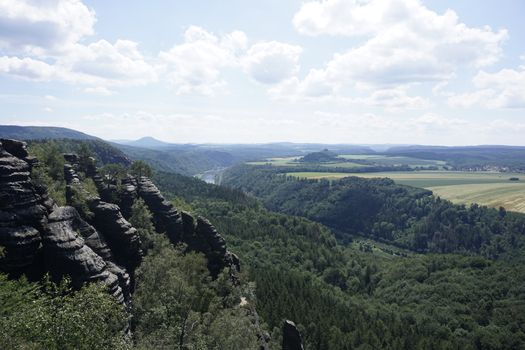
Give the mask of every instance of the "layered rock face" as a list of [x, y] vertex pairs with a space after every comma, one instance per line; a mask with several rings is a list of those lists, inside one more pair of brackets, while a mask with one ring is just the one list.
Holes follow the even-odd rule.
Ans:
[[[122, 214], [118, 205], [104, 201], [97, 197], [88, 199], [90, 209], [94, 215], [83, 218], [76, 209], [70, 206], [59, 207], [47, 196], [46, 189], [33, 183], [31, 177], [31, 168], [38, 161], [28, 156], [25, 143], [13, 140], [0, 140], [0, 243], [2, 250], [0, 269], [13, 275], [27, 274], [35, 279], [41, 278], [48, 271], [56, 280], [69, 275], [74, 286], [78, 287], [87, 282], [101, 282], [107, 285], [111, 293], [121, 302], [129, 302], [133, 272], [142, 260], [141, 242], [137, 232]], [[107, 186], [93, 168], [89, 170], [97, 185], [105, 191], [98, 191], [101, 196], [106, 195], [111, 199], [117, 197], [127, 217], [131, 216], [132, 205], [138, 197], [143, 199], [152, 213], [157, 232], [165, 233], [173, 244], [184, 242], [189, 250], [201, 252], [206, 256], [211, 275], [215, 277], [223, 269], [229, 267], [232, 280], [236, 280], [235, 272], [240, 270], [239, 258], [227, 251], [225, 241], [208, 220], [178, 211], [172, 204], [165, 199], [155, 185], [147, 177], [137, 181], [132, 177], [124, 179], [122, 188], [118, 191], [116, 186]], [[66, 154], [64, 172], [66, 183], [66, 196], [70, 204], [74, 191], [83, 191], [81, 179], [78, 175], [80, 168], [78, 156], [71, 154]]]
[[183, 223], [181, 214], [173, 205], [164, 198], [156, 186], [147, 177], [142, 177], [137, 184], [137, 190], [138, 194], [144, 201], [153, 215], [154, 222], [157, 232], [165, 232], [171, 242], [175, 244], [181, 242], [183, 231]]
[[107, 270], [117, 276], [119, 285], [122, 290], [123, 296], [126, 302], [130, 301], [131, 287], [131, 282], [130, 277], [126, 269], [117, 265], [115, 258], [104, 237], [96, 229], [81, 218], [77, 211], [72, 208], [70, 215], [71, 226], [75, 228], [75, 232], [78, 232], [83, 239], [85, 244], [105, 261]]
[[30, 176], [31, 166], [35, 161], [29, 159], [24, 143], [2, 139], [0, 143], [0, 244], [3, 248], [3, 257], [0, 261], [0, 269], [6, 272], [14, 274], [28, 273], [40, 253], [41, 241], [41, 234], [47, 222], [47, 215], [46, 198], [39, 193], [39, 189], [32, 184]]
[[124, 266], [131, 272], [140, 264], [143, 255], [140, 247], [141, 243], [137, 231], [122, 215], [117, 205], [100, 201], [96, 201], [90, 206], [95, 215], [93, 221], [94, 226], [102, 233], [113, 253], [118, 264]]
[[[91, 197], [89, 201], [89, 206], [94, 215], [90, 220], [95, 227], [90, 226], [91, 230], [90, 237], [97, 237], [92, 242], [97, 246], [94, 250], [108, 262], [115, 263], [126, 268], [132, 274], [141, 261], [143, 255], [140, 247], [141, 243], [137, 231], [122, 215], [119, 206], [101, 201], [99, 197]], [[80, 179], [76, 171], [80, 168], [78, 162], [79, 158], [75, 155], [65, 154], [64, 156], [66, 163], [64, 166], [64, 172], [67, 185], [66, 190], [72, 186], [81, 185]], [[101, 179], [92, 168], [87, 170], [99, 178], [96, 179], [100, 185]]]
[[235, 275], [235, 271], [240, 271], [240, 262], [237, 256], [226, 249], [226, 242], [211, 223], [206, 219], [202, 217], [195, 218], [187, 212], [180, 212], [168, 201], [163, 196], [156, 186], [147, 177], [142, 177], [136, 184], [137, 193], [144, 201], [153, 215], [155, 227], [158, 232], [165, 232], [172, 243], [176, 244], [182, 242], [187, 244], [189, 250], [203, 253], [208, 261], [208, 268], [212, 277], [216, 277], [220, 271], [226, 267], [231, 268], [230, 273], [233, 280], [236, 281]]
[[81, 219], [77, 211], [71, 207], [58, 207], [48, 216], [48, 228], [43, 236], [44, 250], [44, 261], [53, 277], [58, 278], [65, 275], [70, 276], [74, 286], [78, 288], [84, 283], [89, 282], [101, 282], [108, 286], [111, 294], [120, 302], [124, 302], [124, 294], [122, 289], [119, 284], [119, 277], [110, 271], [107, 264], [103, 258], [97, 254], [86, 244], [84, 240], [77, 232], [89, 230], [86, 223]]
[[122, 188], [120, 196], [120, 208], [123, 216], [127, 219], [131, 218], [132, 212], [132, 207], [134, 203], [137, 198], [137, 193], [136, 182], [133, 177], [129, 176], [122, 180]]
[[302, 338], [294, 322], [286, 320], [283, 325], [282, 331], [283, 333], [282, 350], [304, 350]]
[[[129, 278], [126, 273], [112, 262], [111, 252], [96, 230], [83, 220], [73, 207], [57, 207], [47, 196], [45, 188], [33, 184], [30, 177], [31, 167], [36, 160], [28, 157], [25, 143], [12, 140], [0, 140], [0, 245], [4, 248], [3, 257], [0, 261], [0, 269], [13, 275], [25, 274], [34, 279], [39, 279], [48, 271], [56, 280], [66, 275], [71, 277], [74, 286], [79, 287], [84, 283], [95, 281], [104, 283], [120, 303], [129, 297]], [[74, 175], [69, 181], [73, 182]]]

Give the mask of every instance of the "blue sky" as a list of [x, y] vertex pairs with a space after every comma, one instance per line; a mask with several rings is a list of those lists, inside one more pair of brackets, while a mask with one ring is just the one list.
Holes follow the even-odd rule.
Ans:
[[517, 0], [487, 1], [400, 0], [252, 1], [150, 1], [0, 0], [0, 124], [65, 126], [108, 139], [133, 139], [148, 135], [172, 142], [192, 142], [243, 143], [280, 141], [342, 143], [495, 144], [525, 145], [525, 22], [525, 2]]

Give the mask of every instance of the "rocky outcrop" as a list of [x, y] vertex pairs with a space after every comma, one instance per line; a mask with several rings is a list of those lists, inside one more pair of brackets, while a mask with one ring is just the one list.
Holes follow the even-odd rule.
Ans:
[[129, 176], [122, 180], [122, 187], [120, 197], [120, 206], [122, 214], [126, 219], [130, 218], [132, 214], [132, 208], [134, 203], [137, 198], [137, 189], [136, 182], [133, 177]]
[[[65, 276], [69, 276], [74, 286], [79, 287], [85, 283], [95, 281], [104, 283], [119, 302], [129, 301], [129, 277], [125, 270], [116, 265], [112, 253], [104, 239], [93, 227], [83, 220], [73, 207], [57, 207], [47, 195], [45, 187], [34, 184], [30, 176], [32, 165], [36, 164], [36, 160], [28, 156], [25, 143], [12, 140], [0, 140], [0, 244], [3, 248], [3, 256], [0, 260], [0, 269], [15, 276], [25, 274], [32, 279], [40, 279], [46, 271], [57, 280]], [[80, 182], [73, 167], [65, 168], [65, 174], [70, 184]]]
[[130, 300], [131, 288], [131, 281], [129, 275], [125, 269], [117, 265], [114, 256], [105, 239], [95, 228], [83, 220], [78, 213], [75, 213], [73, 219], [78, 232], [83, 237], [85, 244], [89, 247], [107, 263], [107, 269], [118, 277], [119, 285], [121, 288], [126, 302]]
[[140, 263], [142, 259], [142, 254], [140, 238], [136, 230], [122, 215], [119, 208], [116, 204], [108, 203], [100, 201], [94, 201], [91, 205], [91, 209], [94, 214], [93, 224], [98, 231], [104, 236], [118, 264], [124, 266], [131, 274]]
[[226, 267], [231, 267], [230, 273], [235, 282], [235, 271], [240, 271], [240, 263], [237, 256], [227, 251], [225, 241], [212, 224], [206, 219], [202, 217], [195, 218], [187, 212], [180, 212], [168, 201], [163, 196], [156, 186], [147, 177], [143, 177], [135, 183], [138, 196], [142, 198], [151, 212], [153, 216], [155, 227], [158, 232], [165, 232], [172, 243], [176, 244], [181, 242], [186, 244], [189, 250], [203, 253], [206, 257], [208, 261], [208, 268], [212, 277], [216, 277], [220, 271]]
[[302, 338], [298, 329], [294, 322], [287, 320], [283, 323], [282, 331], [283, 335], [282, 348], [284, 350], [304, 350]]
[[[132, 275], [142, 258], [142, 253], [140, 247], [140, 240], [136, 231], [122, 216], [119, 210], [118, 206], [100, 201], [98, 197], [89, 196], [89, 205], [95, 216], [89, 218], [103, 234], [83, 220], [80, 222], [80, 233], [85, 239], [88, 246], [95, 252], [104, 259], [108, 266], [109, 271], [118, 276], [120, 285], [124, 293], [124, 298], [128, 301], [131, 290], [131, 280], [126, 268]], [[67, 184], [66, 189], [66, 198], [70, 201], [71, 194], [68, 197], [67, 192], [71, 193], [74, 185], [77, 191], [84, 190], [76, 171], [80, 169], [78, 156], [72, 154], [64, 154], [64, 158], [67, 163], [64, 166], [65, 179]], [[95, 162], [88, 160], [87, 164], [88, 168]], [[92, 168], [89, 171], [96, 174]]]
[[143, 177], [138, 181], [137, 188], [138, 194], [144, 201], [153, 215], [154, 224], [158, 232], [164, 232], [168, 237], [172, 243], [176, 244], [181, 242], [183, 231], [183, 223], [181, 214], [173, 205], [164, 198], [156, 186], [148, 178]]
[[120, 303], [124, 302], [124, 294], [119, 282], [118, 276], [110, 271], [108, 266], [104, 259], [93, 251], [85, 242], [78, 232], [87, 229], [86, 225], [80, 217], [77, 211], [72, 207], [58, 207], [49, 215], [47, 228], [43, 236], [44, 257], [44, 261], [51, 274], [55, 279], [59, 279], [63, 276], [70, 276], [74, 287], [78, 288], [87, 282], [101, 282], [108, 286], [110, 292]]
[[46, 197], [41, 195], [40, 188], [34, 187], [30, 177], [31, 165], [34, 164], [34, 159], [28, 157], [25, 143], [13, 140], [1, 139], [0, 144], [0, 244], [3, 248], [3, 256], [0, 260], [0, 269], [6, 272], [14, 274], [29, 273], [30, 268], [37, 266], [36, 260], [39, 255], [39, 249], [41, 245], [41, 233], [47, 221], [47, 214]]
[[195, 250], [204, 253], [208, 261], [208, 268], [212, 276], [216, 276], [223, 267], [227, 266], [227, 253], [225, 240], [223, 238], [217, 231], [213, 225], [206, 219], [199, 216], [197, 219], [197, 224], [193, 235], [184, 236], [184, 240], [192, 250]]

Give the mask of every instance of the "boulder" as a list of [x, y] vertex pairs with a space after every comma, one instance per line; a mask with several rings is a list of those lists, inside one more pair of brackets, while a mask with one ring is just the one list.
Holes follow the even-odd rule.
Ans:
[[282, 329], [283, 336], [282, 345], [282, 350], [304, 350], [303, 344], [302, 342], [302, 338], [298, 329], [294, 322], [285, 319]]

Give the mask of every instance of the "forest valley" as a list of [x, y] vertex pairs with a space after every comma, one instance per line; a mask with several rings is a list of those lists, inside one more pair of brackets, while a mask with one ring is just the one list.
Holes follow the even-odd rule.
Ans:
[[503, 209], [458, 205], [431, 195], [431, 191], [395, 184], [392, 180], [349, 177], [338, 181], [297, 179], [275, 171], [273, 167], [240, 165], [226, 170], [221, 186], [207, 184], [195, 178], [151, 168], [143, 161], [131, 161], [108, 145], [86, 141], [60, 140], [32, 141], [28, 144], [2, 139], [0, 159], [0, 243], [2, 250], [0, 284], [0, 343], [3, 349], [400, 349], [520, 349], [525, 347], [525, 215]]

